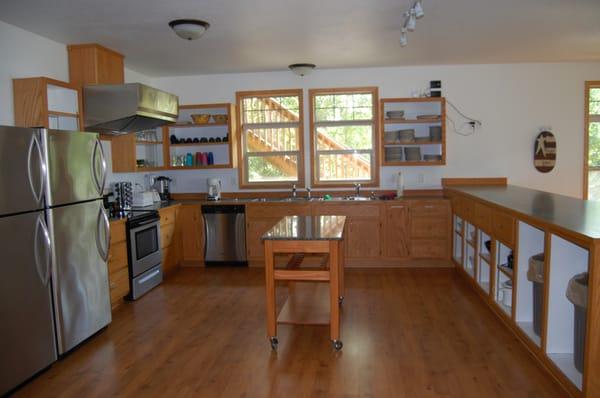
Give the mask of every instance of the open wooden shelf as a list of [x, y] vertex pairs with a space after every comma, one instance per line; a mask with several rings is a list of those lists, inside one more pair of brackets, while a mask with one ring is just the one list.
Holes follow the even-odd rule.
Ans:
[[491, 257], [489, 253], [479, 253], [480, 258], [483, 259], [489, 266], [491, 263]]
[[229, 122], [218, 122], [220, 123], [213, 122], [209, 122], [211, 123], [197, 124], [192, 123], [184, 124], [172, 124], [167, 127], [176, 128], [200, 128], [214, 126], [227, 126]]
[[511, 279], [513, 278], [513, 273], [514, 275], [513, 269], [510, 268], [505, 265], [498, 265], [497, 267], [499, 271], [500, 271], [503, 273]]
[[435, 161], [385, 161], [383, 165], [384, 166], [431, 166], [446, 165], [445, 160], [437, 160]]
[[426, 141], [416, 142], [418, 141], [402, 142], [397, 141], [395, 142], [387, 142], [387, 141], [382, 144], [385, 146], [409, 146], [430, 145], [440, 145], [443, 143], [440, 141]]
[[217, 142], [193, 143], [184, 143], [170, 144], [171, 147], [175, 147], [192, 146], [204, 146], [223, 145], [229, 145], [229, 141], [224, 141], [226, 142]]
[[387, 124], [438, 124], [442, 122], [441, 118], [437, 119], [384, 119], [384, 123]]
[[139, 145], [161, 145], [164, 143], [161, 141], [140, 141], [136, 140], [136, 144]]
[[290, 289], [290, 294], [278, 316], [277, 322], [285, 324], [324, 325], [329, 325], [330, 321], [329, 296], [329, 283], [316, 283], [312, 282], [308, 283], [295, 282]]
[[228, 164], [215, 164], [211, 165], [193, 166], [170, 166], [169, 169], [172, 170], [184, 170], [203, 169], [211, 169], [226, 168], [230, 168], [232, 167]]

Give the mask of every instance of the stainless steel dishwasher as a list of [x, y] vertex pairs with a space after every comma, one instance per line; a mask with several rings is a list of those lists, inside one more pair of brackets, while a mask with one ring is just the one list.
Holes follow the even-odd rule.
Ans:
[[247, 266], [245, 234], [245, 205], [203, 205], [201, 208], [204, 219], [205, 231], [205, 266]]

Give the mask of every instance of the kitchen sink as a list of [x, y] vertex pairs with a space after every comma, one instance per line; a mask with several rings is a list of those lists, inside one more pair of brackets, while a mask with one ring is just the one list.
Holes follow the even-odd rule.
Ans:
[[343, 200], [352, 201], [367, 201], [374, 200], [374, 199], [370, 197], [360, 196], [346, 196], [342, 198]]

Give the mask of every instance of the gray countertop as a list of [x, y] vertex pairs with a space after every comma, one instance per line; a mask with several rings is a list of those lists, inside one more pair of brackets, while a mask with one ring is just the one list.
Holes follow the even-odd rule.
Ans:
[[334, 215], [326, 215], [322, 216], [288, 216], [284, 217], [268, 231], [262, 237], [263, 240], [341, 240], [343, 233], [346, 217]]
[[579, 234], [589, 238], [600, 239], [600, 202], [583, 200], [566, 196], [510, 185], [505, 186], [459, 186], [447, 187], [447, 190], [461, 192], [486, 201], [515, 211], [539, 220]]

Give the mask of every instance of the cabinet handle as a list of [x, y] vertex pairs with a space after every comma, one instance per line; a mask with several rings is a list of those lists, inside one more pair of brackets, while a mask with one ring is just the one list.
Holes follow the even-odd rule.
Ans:
[[424, 208], [431, 209], [435, 207], [434, 205], [425, 205]]
[[393, 205], [395, 206], [391, 206], [390, 208], [395, 208], [402, 209], [406, 206], [397, 205]]

